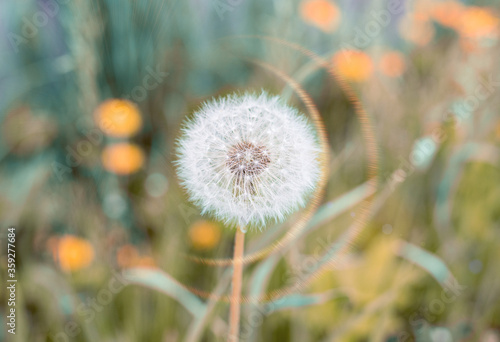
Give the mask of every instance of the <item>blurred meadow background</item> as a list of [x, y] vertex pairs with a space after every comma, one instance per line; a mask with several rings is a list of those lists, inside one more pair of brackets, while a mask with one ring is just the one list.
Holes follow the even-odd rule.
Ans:
[[205, 100], [234, 92], [265, 90], [280, 96], [307, 115], [310, 109], [298, 93], [309, 96], [324, 122], [330, 150], [328, 181], [317, 209], [300, 233], [280, 247], [275, 246], [302, 215], [298, 211], [283, 224], [247, 233], [246, 252], [268, 251], [260, 259], [245, 265], [243, 293], [249, 300], [242, 305], [240, 341], [500, 342], [500, 94], [499, 2], [492, 0], [281, 0], [25, 0], [0, 2], [0, 178], [1, 280], [7, 277], [7, 228], [16, 226], [17, 334], [8, 334], [6, 281], [2, 283], [0, 341], [226, 341], [231, 266], [214, 266], [202, 260], [231, 258], [234, 233], [189, 203], [175, 173], [175, 145], [182, 124]]

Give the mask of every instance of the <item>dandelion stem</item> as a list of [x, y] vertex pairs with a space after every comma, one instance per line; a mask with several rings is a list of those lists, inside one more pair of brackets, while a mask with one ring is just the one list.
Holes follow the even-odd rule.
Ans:
[[244, 248], [244, 241], [245, 235], [240, 227], [236, 232], [234, 249], [233, 264], [232, 291], [229, 318], [229, 324], [230, 328], [229, 333], [229, 341], [233, 342], [237, 342], [239, 339], [240, 307], [240, 303], [242, 283], [242, 279], [243, 263], [242, 263]]

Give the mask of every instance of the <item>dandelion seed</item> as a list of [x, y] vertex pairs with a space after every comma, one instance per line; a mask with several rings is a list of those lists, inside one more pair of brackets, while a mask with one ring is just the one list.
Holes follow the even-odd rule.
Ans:
[[[205, 103], [192, 120], [185, 125], [182, 136], [178, 142], [178, 174], [191, 200], [201, 207], [203, 213], [210, 213], [227, 224], [263, 228], [270, 220], [282, 221], [285, 217], [306, 204], [307, 197], [313, 190], [319, 178], [319, 159], [320, 147], [313, 128], [307, 119], [295, 109], [282, 103], [278, 97], [264, 93], [260, 95], [246, 94], [241, 96], [235, 95]], [[226, 145], [224, 149], [216, 148], [222, 144]], [[261, 134], [271, 130], [273, 134]]]

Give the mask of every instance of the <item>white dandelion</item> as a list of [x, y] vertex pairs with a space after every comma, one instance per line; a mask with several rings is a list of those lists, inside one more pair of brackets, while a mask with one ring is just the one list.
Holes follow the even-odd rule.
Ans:
[[283, 103], [278, 96], [270, 96], [264, 92], [260, 95], [248, 94], [231, 96], [207, 102], [195, 113], [194, 118], [185, 124], [182, 136], [178, 142], [178, 158], [177, 165], [179, 177], [191, 200], [201, 208], [203, 213], [210, 213], [227, 224], [243, 227], [263, 227], [271, 220], [278, 222], [299, 208], [305, 206], [308, 197], [314, 189], [319, 179], [320, 172], [319, 161], [320, 146], [313, 127], [306, 117], [293, 108]]

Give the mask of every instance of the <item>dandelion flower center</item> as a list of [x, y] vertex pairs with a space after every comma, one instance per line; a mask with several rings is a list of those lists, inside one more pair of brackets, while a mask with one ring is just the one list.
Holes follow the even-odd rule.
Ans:
[[263, 172], [271, 161], [267, 149], [263, 146], [257, 146], [249, 142], [244, 141], [233, 146], [228, 153], [227, 165], [230, 171], [238, 178], [242, 178], [245, 176], [253, 177]]

